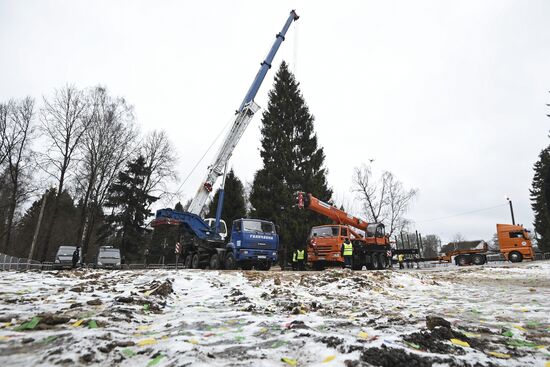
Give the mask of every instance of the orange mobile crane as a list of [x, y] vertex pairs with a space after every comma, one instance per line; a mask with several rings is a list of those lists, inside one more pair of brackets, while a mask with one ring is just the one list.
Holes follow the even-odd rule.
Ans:
[[349, 238], [353, 245], [353, 269], [360, 270], [364, 266], [368, 269], [383, 269], [389, 266], [391, 259], [388, 255], [392, 253], [388, 236], [385, 235], [385, 226], [381, 223], [368, 223], [316, 198], [312, 194], [300, 192], [298, 196], [298, 207], [308, 209], [332, 220], [336, 223], [316, 226], [311, 229], [307, 242], [307, 262], [316, 270], [321, 270], [328, 266], [343, 266], [344, 260], [341, 254], [341, 246], [345, 239]]

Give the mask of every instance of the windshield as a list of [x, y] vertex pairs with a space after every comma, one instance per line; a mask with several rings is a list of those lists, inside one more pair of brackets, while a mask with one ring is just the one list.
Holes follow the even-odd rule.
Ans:
[[242, 221], [243, 231], [247, 232], [268, 233], [275, 233], [275, 229], [273, 223], [269, 222], [255, 221], [248, 220], [244, 220]]
[[310, 237], [334, 237], [339, 235], [339, 227], [337, 226], [326, 226], [324, 227], [318, 227], [312, 228], [311, 232]]
[[100, 250], [100, 252], [99, 257], [104, 258], [120, 258], [120, 253], [118, 249], [110, 249], [106, 250]]
[[72, 256], [74, 251], [76, 250], [76, 247], [72, 246], [60, 246], [58, 250], [58, 256]]

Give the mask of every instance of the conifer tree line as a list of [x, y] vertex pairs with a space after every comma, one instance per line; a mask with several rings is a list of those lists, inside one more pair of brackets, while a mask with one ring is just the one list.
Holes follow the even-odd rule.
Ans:
[[[46, 95], [39, 102], [30, 97], [0, 102], [0, 252], [21, 257], [28, 257], [42, 204], [45, 200], [43, 217], [32, 259], [51, 262], [59, 245], [78, 245], [86, 256], [85, 261], [91, 262], [97, 251], [97, 246], [111, 244], [118, 247], [141, 246], [149, 239], [144, 227], [151, 214], [150, 205], [165, 193], [167, 183], [175, 178], [174, 165], [174, 149], [165, 132], [156, 130], [142, 135], [138, 128], [133, 108], [124, 98], [111, 95], [105, 87], [99, 86], [81, 89], [68, 84]], [[128, 261], [133, 257], [133, 248], [128, 248]]]
[[535, 217], [534, 221], [535, 235], [537, 240], [537, 244], [541, 252], [550, 252], [550, 145], [541, 151], [537, 161], [534, 165], [534, 175], [530, 192], [531, 204]]

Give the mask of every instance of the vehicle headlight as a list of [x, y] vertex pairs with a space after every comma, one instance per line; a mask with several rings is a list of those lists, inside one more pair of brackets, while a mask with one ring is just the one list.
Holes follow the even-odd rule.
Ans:
[[272, 255], [275, 256], [278, 254], [275, 252], [273, 252]]
[[248, 250], [244, 250], [243, 252], [244, 254], [248, 254]]
[[102, 262], [97, 262], [97, 265], [103, 265]]
[[336, 253], [335, 254], [334, 252], [333, 257], [340, 257], [340, 254]]
[[120, 266], [122, 264], [119, 262], [115, 264], [117, 265], [115, 266]]
[[57, 259], [56, 258], [55, 263], [59, 263], [61, 262]]

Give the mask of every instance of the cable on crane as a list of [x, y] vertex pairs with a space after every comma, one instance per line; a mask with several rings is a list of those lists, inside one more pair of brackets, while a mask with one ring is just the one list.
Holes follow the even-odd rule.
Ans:
[[183, 186], [190, 177], [201, 162], [208, 153], [212, 147], [227, 128], [230, 123], [234, 121], [234, 117], [231, 117], [226, 123], [212, 142], [201, 157], [194, 166], [182, 182], [179, 187], [173, 195], [179, 197], [181, 193], [181, 190]]
[[297, 66], [298, 54], [298, 41], [299, 27], [299, 23], [294, 24], [294, 38], [293, 57], [293, 65], [294, 73], [295, 77], [297, 75], [297, 71], [298, 65]]

